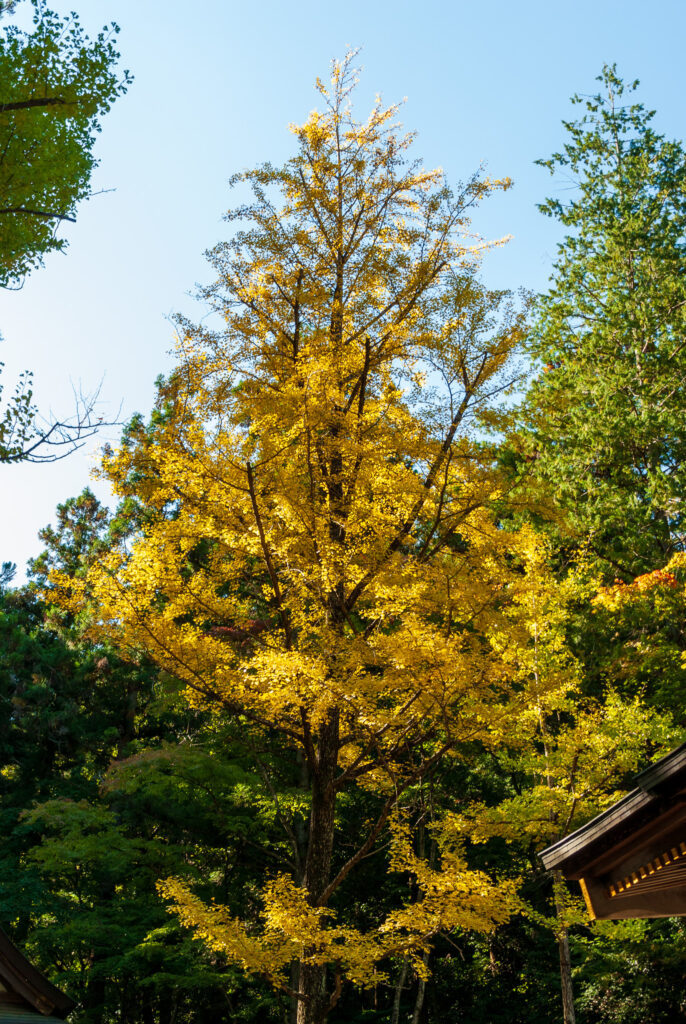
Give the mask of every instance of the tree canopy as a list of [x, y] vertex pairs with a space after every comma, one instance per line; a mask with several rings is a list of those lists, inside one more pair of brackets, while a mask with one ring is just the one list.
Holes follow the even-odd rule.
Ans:
[[[473, 433], [476, 414], [510, 383], [507, 363], [523, 324], [508, 295], [486, 291], [473, 276], [479, 248], [466, 238], [467, 208], [507, 182], [475, 177], [453, 192], [440, 175], [405, 159], [411, 140], [394, 124], [398, 109], [376, 106], [366, 122], [355, 121], [349, 103], [356, 77], [349, 59], [334, 66], [331, 86], [318, 85], [325, 108], [295, 130], [298, 153], [280, 169], [266, 166], [239, 176], [255, 197], [231, 215], [238, 230], [211, 254], [219, 279], [207, 295], [224, 314], [228, 328], [221, 334], [179, 323], [179, 364], [162, 393], [174, 409], [151, 441], [112, 452], [105, 472], [123, 497], [132, 483], [144, 497], [149, 518], [131, 543], [104, 554], [81, 581], [63, 580], [69, 606], [92, 600], [92, 636], [107, 635], [123, 649], [142, 649], [161, 667], [184, 681], [192, 703], [240, 716], [284, 742], [300, 761], [309, 824], [302, 842], [292, 833], [293, 870], [265, 883], [262, 933], [254, 934], [226, 911], [207, 909], [179, 883], [168, 880], [163, 888], [189, 922], [230, 958], [288, 988], [287, 968], [299, 960], [296, 994], [298, 1022], [322, 1022], [337, 1001], [345, 979], [367, 987], [391, 955], [417, 957], [438, 929], [460, 925], [489, 930], [511, 912], [513, 889], [468, 868], [446, 832], [439, 864], [424, 863], [413, 854], [403, 797], [466, 743], [499, 744], [510, 720], [528, 701], [526, 685], [501, 654], [499, 592], [511, 580], [506, 555], [527, 542], [500, 531], [488, 507], [498, 490], [490, 455]], [[340, 917], [334, 905], [349, 876], [386, 834], [391, 872], [414, 872], [421, 896], [368, 926]], [[349, 854], [341, 855], [336, 809], [347, 790], [374, 793], [376, 809]], [[325, 966], [332, 970], [333, 988], [324, 994]]]
[[0, 285], [16, 285], [52, 251], [64, 249], [66, 242], [60, 235], [61, 222], [74, 220], [78, 204], [89, 195], [91, 175], [97, 164], [93, 149], [101, 118], [130, 83], [129, 72], [118, 72], [115, 42], [118, 27], [113, 23], [92, 40], [86, 36], [75, 14], [60, 19], [42, 0], [34, 0], [34, 30], [29, 34], [10, 24], [0, 33], [0, 264]]

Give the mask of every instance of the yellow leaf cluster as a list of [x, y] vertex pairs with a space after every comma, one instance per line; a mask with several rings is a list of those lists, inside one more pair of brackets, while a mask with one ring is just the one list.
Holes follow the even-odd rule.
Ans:
[[436, 932], [458, 928], [490, 931], [522, 907], [513, 881], [495, 884], [482, 872], [469, 870], [458, 852], [445, 848], [440, 869], [435, 869], [412, 852], [409, 830], [393, 819], [391, 870], [411, 874], [416, 880], [421, 897], [387, 916], [376, 929], [363, 933], [351, 926], [338, 923], [334, 910], [310, 905], [307, 892], [286, 875], [279, 875], [269, 881], [262, 892], [261, 927], [250, 930], [223, 907], [203, 904], [179, 879], [168, 879], [158, 885], [159, 891], [184, 924], [211, 947], [250, 972], [265, 976], [277, 987], [287, 989], [287, 969], [291, 962], [334, 966], [340, 975], [363, 989], [388, 979], [382, 963], [396, 956], [407, 957], [422, 977], [427, 971], [420, 955]]

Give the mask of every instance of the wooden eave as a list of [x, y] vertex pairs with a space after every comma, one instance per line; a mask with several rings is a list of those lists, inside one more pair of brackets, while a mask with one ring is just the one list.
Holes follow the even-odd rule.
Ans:
[[14, 945], [0, 928], [0, 979], [10, 993], [15, 993], [29, 1006], [45, 1016], [50, 1016], [62, 1019], [75, 1008], [76, 1004], [72, 999], [58, 989], [34, 967]]
[[654, 826], [659, 826], [660, 819], [665, 818], [664, 825], [670, 818], [680, 817], [679, 810], [686, 800], [686, 742], [635, 777], [638, 786], [619, 801], [568, 836], [553, 844], [541, 852], [540, 857], [546, 869], [559, 869], [567, 878], [578, 878], [607, 852]]
[[540, 856], [546, 868], [560, 871], [566, 878], [579, 880], [591, 916], [610, 919], [686, 915], [686, 742], [635, 777], [637, 788], [578, 830], [544, 850]]

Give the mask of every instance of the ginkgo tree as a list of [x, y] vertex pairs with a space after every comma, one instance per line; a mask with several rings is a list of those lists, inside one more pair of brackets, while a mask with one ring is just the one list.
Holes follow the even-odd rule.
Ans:
[[[478, 416], [512, 382], [511, 356], [522, 336], [524, 315], [507, 293], [487, 291], [475, 277], [483, 246], [469, 232], [469, 208], [510, 182], [477, 175], [452, 191], [439, 170], [425, 170], [407, 154], [413, 140], [396, 125], [397, 108], [376, 103], [366, 121], [355, 120], [350, 96], [357, 79], [352, 55], [333, 65], [331, 86], [317, 82], [323, 107], [294, 129], [297, 153], [279, 169], [268, 164], [236, 176], [235, 183], [249, 199], [230, 215], [236, 233], [210, 253], [218, 281], [206, 294], [226, 323], [221, 331], [179, 320], [178, 365], [161, 389], [155, 429], [132, 434], [104, 460], [104, 472], [120, 496], [135, 494], [146, 510], [136, 536], [104, 553], [80, 580], [53, 574], [52, 584], [64, 602], [87, 617], [91, 632], [146, 655], [186, 684], [189, 701], [241, 719], [248, 731], [276, 740], [297, 765], [308, 821], [301, 829], [278, 807], [293, 850], [293, 872], [264, 878], [259, 922], [204, 902], [176, 879], [162, 880], [161, 891], [188, 925], [223, 955], [292, 994], [299, 1024], [325, 1021], [346, 982], [362, 987], [379, 983], [394, 957], [421, 972], [432, 935], [458, 926], [490, 931], [519, 905], [513, 881], [497, 881], [467, 867], [460, 841], [439, 831], [436, 863], [421, 860], [412, 846], [411, 792], [429, 775], [475, 746], [496, 748], [532, 698], [531, 682], [516, 670], [505, 635], [518, 642], [507, 612], [510, 589], [523, 586], [518, 551], [529, 539], [499, 527], [491, 510], [500, 495], [494, 461], [477, 428]], [[386, 857], [389, 873], [414, 878], [417, 897], [364, 928], [347, 914], [354, 873], [374, 851]], [[349, 791], [365, 792], [377, 811], [352, 835], [341, 836], [337, 808]]]

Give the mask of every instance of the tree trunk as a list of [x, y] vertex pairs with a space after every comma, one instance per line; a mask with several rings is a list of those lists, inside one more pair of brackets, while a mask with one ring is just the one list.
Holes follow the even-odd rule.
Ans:
[[408, 960], [405, 958], [395, 989], [391, 1020], [391, 1024], [399, 1024], [400, 1008], [403, 990], [408, 970]]
[[299, 973], [297, 1020], [297, 1024], [325, 1024], [329, 1009], [329, 998], [326, 991], [326, 965], [310, 965], [301, 963]]
[[[103, 1024], [106, 995], [106, 985], [105, 978], [99, 973], [92, 973], [92, 962], [90, 968], [85, 996], [82, 1006], [87, 1012], [87, 1019], [90, 1024]], [[97, 959], [105, 959], [101, 957]]]
[[295, 994], [299, 991], [299, 962], [293, 961], [290, 966], [290, 988], [292, 994], [289, 999], [289, 1004], [287, 1020], [287, 1024], [297, 1024], [298, 1005], [298, 1001]]
[[[315, 765], [312, 771], [312, 801], [306, 862], [303, 883], [311, 903], [315, 903], [330, 881], [334, 831], [336, 791], [334, 785], [338, 758], [339, 740], [339, 717], [337, 711], [332, 711], [326, 722], [319, 730]], [[326, 965], [300, 963], [298, 989], [297, 1024], [324, 1024], [333, 1003], [326, 990]]]
[[[567, 928], [563, 928], [558, 934], [558, 947], [560, 967], [561, 988], [563, 1011], [563, 1024], [576, 1024], [571, 967], [571, 960]], [[555, 870], [554, 877], [556, 912], [559, 920], [563, 919], [564, 909], [561, 901], [562, 897], [562, 888], [564, 884], [561, 872]]]
[[[426, 990], [426, 982], [421, 976], [418, 980], [418, 987], [416, 1000], [412, 1018], [412, 1024], [419, 1024], [423, 1008]], [[423, 953], [422, 959], [425, 969], [428, 967], [429, 957], [429, 951]]]
[[571, 961], [567, 929], [558, 935], [558, 945], [560, 964], [561, 987], [563, 1010], [563, 1018], [564, 1024], [576, 1024], [573, 993], [571, 967]]

